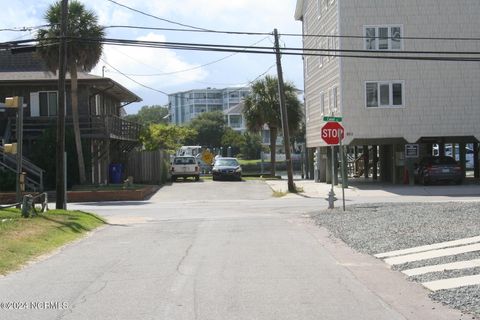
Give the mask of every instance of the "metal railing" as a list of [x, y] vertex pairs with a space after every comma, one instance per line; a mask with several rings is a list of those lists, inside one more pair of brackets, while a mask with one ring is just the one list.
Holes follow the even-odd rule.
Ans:
[[[26, 187], [32, 191], [39, 192], [43, 191], [43, 176], [44, 170], [40, 168], [34, 164], [24, 157], [22, 157], [22, 172], [26, 173], [25, 179], [25, 183]], [[3, 146], [0, 146], [0, 168], [10, 171], [16, 174], [17, 172], [16, 165], [17, 163], [16, 156], [6, 153]]]
[[[130, 121], [125, 120], [117, 116], [111, 115], [81, 115], [79, 119], [79, 124], [82, 137], [93, 138], [107, 138], [132, 141], [137, 141], [141, 130], [141, 125]], [[56, 126], [56, 117], [25, 117], [23, 126], [25, 135], [39, 135], [48, 127]], [[72, 126], [72, 117], [66, 117], [66, 126]], [[13, 125], [11, 131], [15, 131], [17, 127]]]

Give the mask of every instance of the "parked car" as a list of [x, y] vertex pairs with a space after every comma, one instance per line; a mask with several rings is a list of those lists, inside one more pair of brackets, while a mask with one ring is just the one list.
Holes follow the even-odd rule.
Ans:
[[415, 178], [415, 182], [425, 185], [438, 182], [454, 182], [457, 184], [461, 184], [463, 179], [463, 174], [461, 166], [451, 157], [447, 156], [428, 156], [424, 157], [416, 167], [414, 173]]
[[212, 170], [212, 174], [213, 180], [228, 179], [233, 179], [241, 181], [242, 179], [242, 170], [240, 164], [236, 158], [217, 158], [214, 163]]
[[[466, 162], [465, 167], [469, 170], [474, 168], [474, 152], [471, 144], [467, 144], [465, 148], [465, 152]], [[452, 150], [453, 152], [452, 144], [446, 144], [445, 147], [445, 155], [448, 156], [453, 156]], [[455, 160], [458, 161], [460, 160], [460, 156], [459, 145], [455, 143]], [[438, 157], [439, 153], [439, 146], [434, 144], [433, 149], [433, 155]]]
[[175, 156], [172, 161], [170, 170], [172, 182], [176, 182], [177, 178], [181, 177], [185, 179], [189, 177], [194, 177], [195, 181], [199, 181], [200, 173], [200, 168], [194, 156]]

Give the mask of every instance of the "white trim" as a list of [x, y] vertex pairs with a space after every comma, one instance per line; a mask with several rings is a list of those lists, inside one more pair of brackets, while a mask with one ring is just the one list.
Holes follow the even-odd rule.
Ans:
[[39, 97], [39, 92], [31, 92], [30, 95], [30, 116], [33, 117], [38, 117], [40, 116]]

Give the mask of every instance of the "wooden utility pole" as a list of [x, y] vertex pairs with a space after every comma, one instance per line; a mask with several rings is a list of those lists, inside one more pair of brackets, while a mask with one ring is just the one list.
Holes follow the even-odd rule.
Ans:
[[66, 204], [65, 161], [65, 115], [66, 111], [65, 100], [66, 102], [65, 95], [66, 59], [67, 61], [66, 52], [67, 19], [68, 15], [68, 0], [62, 0], [61, 7], [61, 32], [59, 50], [59, 68], [58, 91], [58, 101], [57, 124], [57, 134], [56, 141], [57, 139], [56, 152], [56, 209], [66, 209]]
[[[274, 29], [275, 44], [275, 48], [277, 68], [278, 79], [280, 107], [282, 123], [283, 131], [284, 145], [285, 151], [287, 172], [288, 182], [288, 192], [296, 192], [295, 185], [293, 181], [293, 169], [291, 156], [289, 131], [288, 124], [288, 117], [286, 105], [286, 100], [284, 86], [283, 74], [281, 62], [281, 58], [279, 42], [279, 38], [277, 29]], [[271, 151], [275, 153], [275, 150]]]

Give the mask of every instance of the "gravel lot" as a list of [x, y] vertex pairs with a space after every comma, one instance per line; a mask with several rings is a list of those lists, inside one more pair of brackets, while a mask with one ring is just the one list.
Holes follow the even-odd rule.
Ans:
[[[340, 239], [358, 251], [370, 254], [374, 254], [476, 236], [480, 236], [480, 203], [470, 202], [451, 202], [449, 203], [380, 204], [359, 205], [349, 206], [345, 212], [340, 208], [320, 212], [313, 217], [318, 224], [330, 230], [334, 236]], [[480, 317], [480, 285], [455, 289], [438, 291], [430, 294], [431, 298]], [[393, 269], [402, 270], [425, 266], [475, 259], [480, 258], [480, 251], [446, 257], [425, 260], [397, 265]], [[448, 272], [437, 272], [410, 278], [410, 280], [422, 282], [469, 275], [480, 275], [480, 267]]]

